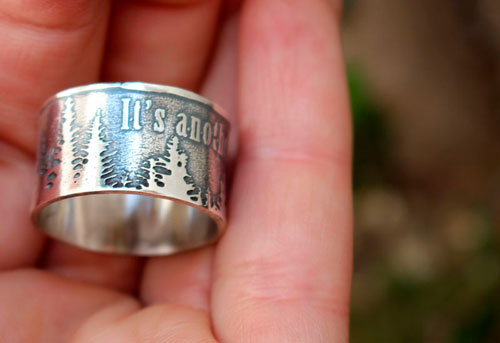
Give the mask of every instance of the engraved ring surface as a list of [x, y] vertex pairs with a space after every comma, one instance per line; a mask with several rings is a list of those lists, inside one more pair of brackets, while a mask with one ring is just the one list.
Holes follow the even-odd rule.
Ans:
[[37, 169], [38, 183], [31, 219], [39, 228], [52, 237], [86, 249], [103, 252], [142, 255], [165, 255], [213, 243], [226, 228], [225, 162], [229, 124], [228, 118], [218, 106], [195, 93], [174, 87], [137, 82], [95, 84], [73, 88], [60, 92], [47, 101], [40, 113]]

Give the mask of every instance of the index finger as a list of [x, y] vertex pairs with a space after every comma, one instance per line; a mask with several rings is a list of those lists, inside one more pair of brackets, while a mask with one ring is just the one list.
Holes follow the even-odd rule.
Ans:
[[212, 302], [216, 335], [223, 341], [302, 342], [335, 342], [347, 340], [352, 246], [351, 163], [351, 133], [348, 101], [337, 18], [329, 1], [318, 0], [310, 1], [246, 1], [241, 20], [239, 74], [240, 80], [239, 109], [240, 151], [230, 201], [229, 227], [220, 244], [216, 259]]

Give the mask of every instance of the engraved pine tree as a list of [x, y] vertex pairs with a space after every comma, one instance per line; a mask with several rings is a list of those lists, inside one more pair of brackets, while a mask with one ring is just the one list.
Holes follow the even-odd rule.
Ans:
[[[74, 111], [74, 102], [72, 97], [67, 97], [64, 102], [64, 105], [62, 113], [63, 133], [64, 140], [62, 146], [62, 156], [72, 156], [73, 152], [73, 132], [75, 128], [74, 123], [75, 117], [76, 115]], [[67, 161], [67, 162], [63, 164], [61, 172], [64, 178], [73, 173], [73, 168], [71, 161]]]
[[187, 171], [188, 156], [183, 151], [179, 150], [179, 139], [174, 135], [167, 143], [165, 156], [159, 156], [151, 158], [145, 162], [144, 167], [147, 171], [149, 177], [147, 189], [161, 193], [168, 189], [175, 190], [175, 194], [183, 194], [187, 200], [200, 204], [199, 189], [195, 187], [193, 178]]
[[86, 161], [86, 152], [77, 147], [78, 143], [81, 139], [82, 136], [81, 127], [77, 124], [76, 119], [75, 105], [72, 97], [67, 97], [64, 101], [62, 115], [62, 136], [63, 138], [61, 155], [65, 157], [66, 162], [61, 165], [61, 172], [64, 178], [77, 178], [81, 175], [78, 171]]
[[[39, 168], [40, 175], [43, 179], [44, 185], [46, 189], [52, 188], [54, 181], [62, 171], [64, 167], [61, 163], [62, 157], [66, 153], [72, 154], [70, 142], [66, 145], [64, 139], [67, 135], [71, 135], [70, 129], [66, 132], [65, 122], [67, 122], [64, 115], [62, 115], [59, 120], [57, 125], [55, 141], [47, 142], [47, 138], [40, 142], [39, 151], [39, 156], [40, 160], [39, 164]], [[67, 97], [64, 107], [63, 112], [72, 111], [72, 99]]]
[[[129, 175], [124, 175], [120, 176], [117, 171], [116, 158], [117, 150], [113, 148], [111, 144], [107, 144], [103, 151], [100, 153], [102, 165], [101, 178], [105, 185], [114, 187], [115, 188], [123, 187], [125, 180]], [[107, 139], [107, 137], [104, 138]]]
[[85, 179], [91, 182], [100, 182], [102, 165], [101, 157], [104, 151], [106, 151], [110, 144], [106, 134], [105, 128], [102, 122], [102, 110], [98, 109], [96, 112], [88, 131], [89, 138], [88, 142], [87, 157], [88, 162], [86, 163], [85, 170]]

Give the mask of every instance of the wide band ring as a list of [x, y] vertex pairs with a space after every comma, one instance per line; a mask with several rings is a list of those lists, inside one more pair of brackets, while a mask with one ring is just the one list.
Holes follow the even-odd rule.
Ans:
[[46, 102], [39, 117], [39, 138], [37, 168], [39, 180], [32, 215], [33, 222], [48, 235], [71, 244], [94, 251], [141, 255], [164, 255], [186, 250], [214, 242], [225, 229], [226, 218], [225, 165], [229, 120], [220, 108], [208, 100], [192, 92], [173, 87], [138, 82], [94, 84], [68, 89], [57, 94]]

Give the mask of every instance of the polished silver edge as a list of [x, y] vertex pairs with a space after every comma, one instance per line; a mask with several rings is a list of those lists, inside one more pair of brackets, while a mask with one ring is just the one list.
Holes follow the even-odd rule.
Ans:
[[57, 235], [50, 231], [40, 227], [41, 232], [51, 238], [86, 251], [113, 256], [122, 256], [145, 257], [161, 257], [170, 256], [179, 253], [183, 253], [193, 251], [200, 248], [210, 246], [216, 243], [221, 237], [224, 234], [225, 228], [222, 229], [218, 226], [217, 234], [212, 239], [187, 247], [182, 247], [176, 248], [170, 247], [169, 249], [153, 251], [132, 250], [107, 248], [102, 246], [98, 247], [78, 243], [70, 239], [63, 235]]
[[230, 122], [230, 118], [228, 114], [221, 106], [206, 98], [194, 92], [178, 87], [158, 84], [136, 81], [132, 81], [130, 82], [100, 83], [96, 83], [73, 87], [60, 91], [46, 100], [42, 107], [42, 109], [54, 100], [56, 99], [74, 95], [81, 93], [119, 88], [126, 90], [142, 91], [177, 95], [209, 106], [229, 122]]

